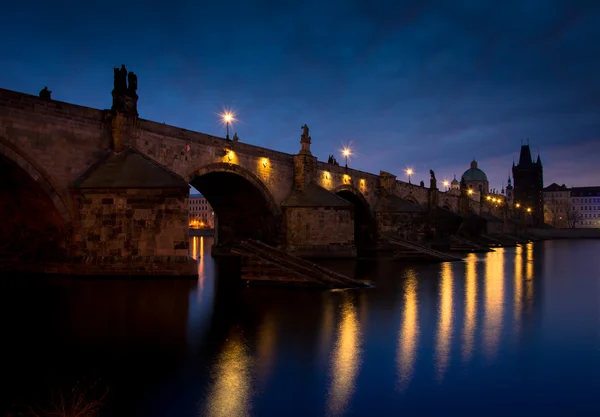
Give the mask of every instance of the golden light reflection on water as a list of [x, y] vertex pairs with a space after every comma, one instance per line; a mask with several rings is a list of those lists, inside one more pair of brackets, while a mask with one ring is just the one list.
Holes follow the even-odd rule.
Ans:
[[419, 336], [418, 309], [418, 304], [417, 291], [418, 283], [417, 276], [414, 270], [411, 269], [407, 271], [407, 276], [404, 285], [404, 307], [401, 327], [398, 341], [397, 362], [400, 390], [405, 389], [410, 381], [413, 375]]
[[198, 269], [199, 279], [203, 280], [204, 276], [204, 267], [205, 269], [204, 262], [204, 238], [202, 235], [200, 238], [199, 236], [200, 245], [199, 254], [199, 258]]
[[463, 361], [468, 361], [473, 353], [475, 335], [477, 311], [477, 275], [476, 270], [478, 257], [472, 253], [466, 257], [465, 284], [464, 315], [462, 357]]
[[502, 320], [504, 296], [504, 248], [496, 248], [494, 252], [487, 253], [486, 262], [484, 320], [484, 337], [483, 341], [485, 354], [489, 357], [494, 356], [497, 351], [503, 325]]
[[344, 294], [341, 310], [341, 317], [338, 328], [336, 344], [331, 359], [331, 386], [329, 391], [328, 406], [329, 414], [336, 415], [342, 414], [345, 410], [355, 388], [356, 379], [360, 365], [361, 355], [361, 335], [360, 324], [358, 320], [356, 309], [349, 295]]
[[239, 336], [233, 334], [226, 342], [214, 368], [215, 380], [207, 398], [206, 410], [202, 410], [198, 415], [203, 416], [217, 417], [249, 416], [251, 405], [251, 360]]
[[320, 339], [320, 350], [321, 358], [325, 358], [328, 353], [329, 352], [334, 331], [334, 312], [333, 301], [332, 297], [329, 296], [324, 300], [323, 317], [321, 324]]
[[533, 243], [530, 243], [526, 244], [526, 257], [527, 261], [526, 266], [526, 279], [528, 280], [532, 280], [533, 276]]
[[440, 300], [438, 318], [438, 324], [436, 350], [437, 364], [437, 374], [438, 380], [442, 380], [449, 362], [452, 333], [453, 303], [453, 282], [452, 267], [449, 262], [442, 263], [440, 286], [439, 290], [440, 294]]
[[513, 314], [514, 326], [514, 330], [517, 335], [520, 332], [521, 322], [521, 315], [523, 308], [522, 302], [523, 298], [523, 247], [519, 245], [515, 248], [514, 271], [514, 309]]
[[198, 243], [198, 238], [199, 237], [196, 236], [192, 237], [192, 251], [191, 255], [193, 259], [197, 259], [198, 257], [198, 251], [197, 247]]
[[258, 380], [261, 385], [265, 384], [272, 371], [273, 365], [276, 361], [276, 338], [277, 332], [275, 318], [269, 313], [264, 319], [259, 328], [257, 346], [257, 370]]

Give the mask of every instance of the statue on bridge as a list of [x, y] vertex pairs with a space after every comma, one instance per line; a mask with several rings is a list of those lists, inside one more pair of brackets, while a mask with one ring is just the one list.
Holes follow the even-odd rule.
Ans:
[[40, 98], [50, 100], [52, 91], [49, 90], [47, 86], [46, 86], [39, 92], [39, 96]]
[[131, 96], [135, 95], [136, 94], [137, 86], [137, 75], [133, 72], [129, 72], [128, 77], [128, 91]]
[[137, 116], [137, 104], [138, 96], [136, 92], [138, 86], [137, 75], [132, 72], [128, 72], [124, 64], [122, 64], [120, 68], [114, 68], [114, 87], [112, 93], [113, 99], [112, 112], [128, 113]]
[[430, 169], [430, 177], [431, 175], [430, 182], [430, 189], [437, 189], [437, 183], [434, 171]]
[[306, 142], [311, 143], [311, 138], [309, 135], [309, 127], [305, 124], [300, 128], [304, 131], [303, 132], [301, 136], [301, 142]]
[[237, 133], [238, 132], [235, 132], [232, 139], [234, 143], [239, 141], [239, 137]]
[[302, 132], [300, 143], [301, 143], [301, 147], [300, 154], [308, 155], [312, 155], [312, 154], [310, 150], [311, 138], [309, 135], [309, 127], [305, 124], [301, 127], [303, 134]]
[[126, 68], [124, 64], [122, 64], [120, 69], [115, 67], [114, 70], [114, 92], [118, 95], [125, 94], [127, 90], [127, 72]]
[[334, 165], [335, 166], [339, 166], [339, 164], [333, 154], [328, 156], [328, 164]]

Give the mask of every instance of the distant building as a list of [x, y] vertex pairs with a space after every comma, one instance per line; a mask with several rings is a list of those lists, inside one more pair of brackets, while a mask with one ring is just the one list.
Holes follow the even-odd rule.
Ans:
[[508, 180], [508, 184], [506, 187], [506, 201], [509, 208], [512, 208], [514, 203], [514, 189], [512, 185], [512, 181], [510, 175], [509, 176]]
[[571, 205], [572, 212], [571, 216], [573, 223], [571, 227], [580, 228], [600, 228], [600, 187], [596, 186], [591, 187], [575, 187], [571, 188]]
[[206, 198], [199, 194], [190, 195], [189, 202], [189, 217], [190, 227], [197, 228], [214, 228], [214, 212], [211, 206], [208, 202]]
[[489, 184], [487, 176], [484, 171], [478, 168], [477, 162], [474, 159], [471, 163], [470, 168], [463, 173], [462, 177], [468, 189], [472, 190], [474, 192], [471, 194], [476, 194], [480, 196], [483, 194], [489, 194]]
[[536, 162], [533, 162], [529, 145], [521, 145], [519, 161], [517, 165], [513, 164], [512, 170], [514, 182], [514, 207], [522, 211], [524, 215], [531, 219], [527, 221], [535, 226], [540, 226], [544, 224], [543, 183], [543, 169], [541, 160], [539, 154]]
[[571, 198], [571, 190], [564, 185], [559, 186], [558, 184], [554, 183], [543, 189], [544, 211], [544, 222], [549, 225], [556, 228], [568, 228], [573, 226], [575, 220]]
[[454, 175], [454, 179], [451, 182], [449, 193], [456, 195], [460, 195], [460, 184], [458, 180], [456, 179], [456, 175]]

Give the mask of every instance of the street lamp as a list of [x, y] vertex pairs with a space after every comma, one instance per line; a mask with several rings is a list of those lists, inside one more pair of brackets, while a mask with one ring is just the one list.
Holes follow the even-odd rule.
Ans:
[[406, 171], [406, 173], [408, 177], [408, 183], [411, 184], [411, 175], [413, 174], [413, 170], [410, 168], [409, 167]]
[[447, 180], [444, 180], [443, 182], [444, 188], [445, 186], [448, 191], [450, 184], [451, 183]]
[[226, 126], [226, 139], [229, 139], [229, 127], [231, 123], [235, 121], [235, 114], [229, 111], [225, 111], [225, 112], [221, 114], [222, 119]]
[[351, 154], [352, 154], [350, 148], [344, 148], [342, 151], [342, 153], [345, 158], [345, 163], [346, 169], [348, 166], [348, 159]]

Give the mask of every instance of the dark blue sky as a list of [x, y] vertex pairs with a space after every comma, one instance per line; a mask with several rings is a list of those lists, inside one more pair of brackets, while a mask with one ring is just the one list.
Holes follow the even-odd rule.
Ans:
[[234, 129], [243, 141], [292, 153], [299, 151], [300, 126], [306, 122], [311, 130], [313, 153], [324, 161], [331, 152], [338, 156], [343, 144], [350, 144], [357, 155], [351, 161], [352, 167], [376, 173], [383, 169], [406, 179], [403, 171], [408, 165], [416, 171], [412, 181], [427, 180], [429, 168], [435, 169], [438, 180], [460, 176], [474, 156], [496, 189], [506, 182], [514, 156], [518, 156], [521, 140], [529, 137], [535, 158], [538, 147], [545, 167], [545, 183], [558, 182], [569, 186], [600, 185], [600, 139], [600, 1], [479, 1], [324, 0], [312, 1], [146, 1], [135, 4], [116, 1], [39, 1], [20, 0], [3, 7], [0, 24], [5, 35], [0, 42], [0, 87], [36, 94], [47, 84], [55, 99], [103, 109], [111, 106], [112, 68], [124, 63], [139, 76], [139, 111], [141, 117], [216, 135], [225, 135], [216, 114], [226, 107], [235, 108], [239, 120]]

